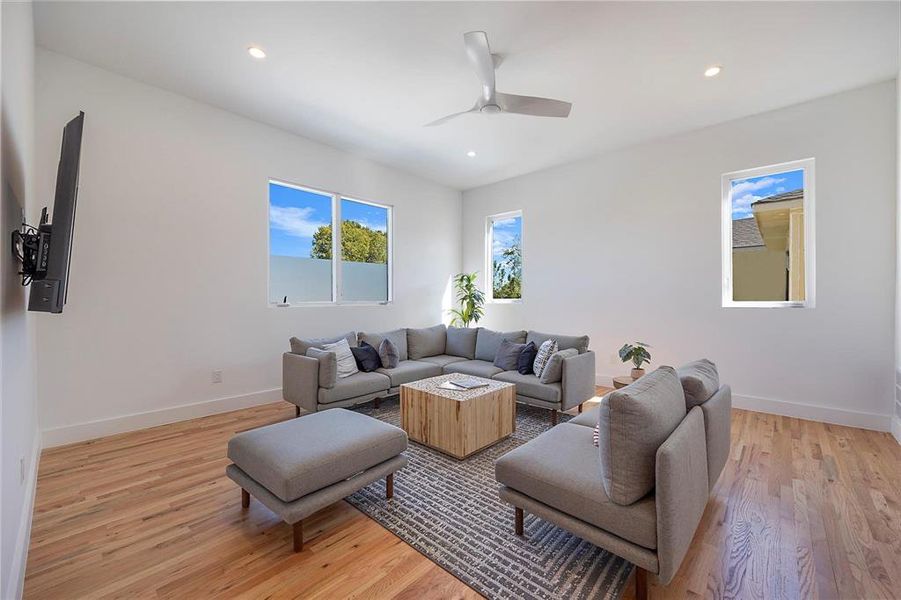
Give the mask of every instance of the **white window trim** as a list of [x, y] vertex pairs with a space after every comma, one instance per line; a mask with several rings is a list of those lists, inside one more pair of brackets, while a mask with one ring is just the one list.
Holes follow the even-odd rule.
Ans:
[[[268, 308], [283, 308], [345, 306], [386, 306], [393, 303], [393, 292], [394, 206], [339, 193], [297, 184], [276, 178], [268, 178], [266, 190], [266, 243], [267, 261], [266, 300]], [[276, 302], [269, 302], [270, 293], [269, 286], [271, 281], [270, 240], [269, 234], [270, 226], [269, 211], [270, 207], [269, 184], [279, 185], [323, 196], [331, 196], [332, 212], [332, 300], [297, 302], [290, 302], [286, 305]], [[381, 208], [387, 210], [387, 221], [388, 225], [387, 238], [388, 247], [387, 252], [387, 301], [364, 300], [358, 301], [341, 299], [342, 289], [339, 283], [341, 275], [341, 217], [341, 199]]]
[[[525, 247], [524, 243], [525, 223], [522, 210], [515, 210], [486, 216], [485, 242], [485, 292], [486, 303], [499, 304], [521, 304], [525, 295]], [[492, 256], [493, 236], [493, 230], [492, 225], [494, 221], [505, 219], [519, 217], [521, 221], [520, 241], [522, 253], [523, 271], [521, 286], [521, 297], [518, 299], [495, 299], [493, 296], [493, 260]]]
[[[727, 308], [815, 308], [815, 247], [815, 158], [792, 161], [722, 174], [722, 214], [721, 218], [722, 246], [722, 307]], [[735, 180], [776, 174], [798, 170], [803, 170], [803, 177], [805, 280], [805, 301], [733, 301], [732, 274], [732, 210], [731, 183]]]

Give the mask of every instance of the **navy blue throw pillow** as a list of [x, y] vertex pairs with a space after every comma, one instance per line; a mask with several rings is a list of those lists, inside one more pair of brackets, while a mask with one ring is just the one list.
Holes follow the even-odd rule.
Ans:
[[367, 372], [371, 372], [380, 367], [381, 367], [381, 361], [377, 350], [367, 342], [363, 341], [358, 347], [351, 347], [354, 358], [360, 371]]
[[517, 369], [519, 373], [525, 375], [533, 373], [533, 364], [537, 353], [537, 349], [534, 342], [530, 342], [524, 346], [524, 347], [520, 353], [517, 362]]

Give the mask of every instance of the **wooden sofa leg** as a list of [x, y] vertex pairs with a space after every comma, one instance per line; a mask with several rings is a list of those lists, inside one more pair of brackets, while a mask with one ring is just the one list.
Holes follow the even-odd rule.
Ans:
[[300, 415], [300, 408], [299, 406], [295, 406], [295, 418], [299, 417]]
[[248, 491], [242, 488], [241, 490], [242, 506], [245, 509], [249, 507], [250, 501], [250, 496]]
[[635, 571], [635, 581], [636, 585], [635, 592], [635, 596], [636, 600], [647, 600], [648, 595], [647, 592], [647, 572], [646, 570], [636, 566]]
[[524, 531], [523, 527], [524, 515], [523, 509], [515, 506], [515, 534], [521, 536], [522, 536]]
[[302, 520], [293, 524], [293, 546], [294, 552], [301, 552], [303, 549], [303, 524]]
[[375, 398], [374, 401], [374, 408], [376, 409], [380, 408], [380, 398]]
[[392, 473], [387, 475], [386, 480], [386, 498], [389, 499], [393, 498], [394, 492], [394, 474]]
[[578, 406], [578, 412], [580, 415], [583, 411], [583, 405], [581, 402]]
[[553, 426], [557, 425], [558, 421], [558, 417], [557, 412], [555, 409], [551, 409], [551, 422], [552, 426]]

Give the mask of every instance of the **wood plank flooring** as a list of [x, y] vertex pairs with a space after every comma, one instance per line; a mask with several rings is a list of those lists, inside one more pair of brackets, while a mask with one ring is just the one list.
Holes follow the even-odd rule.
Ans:
[[[479, 598], [478, 594], [343, 501], [305, 520], [305, 550], [297, 555], [291, 551], [290, 530], [256, 501], [242, 513], [238, 488], [224, 476], [226, 441], [236, 432], [294, 417], [292, 405], [277, 403], [48, 450], [42, 454], [25, 586], [25, 598], [206, 597], [288, 598]], [[901, 598], [901, 447], [887, 434], [737, 410], [733, 414], [733, 445], [730, 460], [713, 493], [702, 522], [677, 578], [665, 588], [649, 577], [650, 598]], [[635, 587], [629, 585], [623, 598], [631, 600]]]

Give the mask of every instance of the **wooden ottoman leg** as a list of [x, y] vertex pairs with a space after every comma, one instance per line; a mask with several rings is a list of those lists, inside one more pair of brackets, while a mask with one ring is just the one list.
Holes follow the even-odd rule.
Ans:
[[301, 552], [303, 549], [303, 524], [302, 520], [293, 524], [293, 546], [294, 552]]
[[523, 527], [524, 515], [523, 509], [515, 506], [515, 534], [522, 536], [524, 531]]
[[250, 496], [248, 491], [242, 488], [241, 493], [242, 503], [241, 501], [242, 507], [242, 508], [246, 508], [245, 509], [249, 507], [250, 500]]
[[583, 405], [581, 402], [578, 406], [578, 412], [580, 415], [583, 411]]
[[635, 596], [636, 600], [647, 600], [647, 572], [646, 570], [636, 566], [635, 571], [635, 577], [636, 587]]
[[394, 492], [394, 474], [392, 473], [387, 475], [386, 480], [386, 498], [389, 499], [393, 498]]

